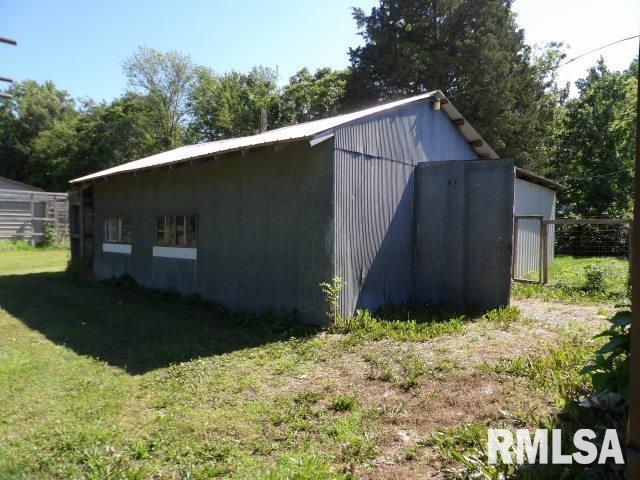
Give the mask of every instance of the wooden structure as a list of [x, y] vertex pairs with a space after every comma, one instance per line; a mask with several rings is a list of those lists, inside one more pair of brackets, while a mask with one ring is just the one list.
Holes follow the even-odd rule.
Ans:
[[38, 189], [15, 189], [0, 189], [0, 240], [22, 239], [35, 244], [41, 241], [49, 228], [53, 229], [54, 243], [60, 244], [65, 242], [68, 234], [68, 197], [66, 193], [55, 193], [45, 192]]

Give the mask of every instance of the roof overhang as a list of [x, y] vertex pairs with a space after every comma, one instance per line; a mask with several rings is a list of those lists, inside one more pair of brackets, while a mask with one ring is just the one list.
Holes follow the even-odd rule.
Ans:
[[561, 184], [554, 181], [545, 177], [538, 175], [530, 171], [517, 167], [516, 166], [515, 171], [516, 178], [540, 185], [555, 191], [560, 191], [567, 188]]
[[337, 116], [276, 129], [255, 135], [186, 146], [120, 165], [71, 180], [70, 184], [79, 184], [124, 174], [135, 174], [144, 171], [162, 167], [172, 168], [178, 165], [191, 164], [207, 159], [216, 159], [220, 156], [238, 152], [254, 151], [261, 148], [272, 146], [277, 149], [279, 145], [301, 141], [308, 141], [314, 146], [332, 137], [336, 128], [369, 116], [418, 101], [429, 101], [433, 109], [437, 102], [437, 108], [442, 109], [481, 159], [495, 159], [499, 158], [495, 152], [449, 101], [441, 91], [438, 90], [408, 98], [375, 106], [371, 108]]

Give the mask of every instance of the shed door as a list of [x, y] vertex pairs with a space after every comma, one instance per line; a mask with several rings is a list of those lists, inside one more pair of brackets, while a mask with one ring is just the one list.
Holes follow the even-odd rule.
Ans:
[[439, 161], [422, 163], [417, 166], [415, 197], [414, 253], [413, 272], [415, 301], [437, 303], [449, 306], [488, 309], [508, 304], [510, 298], [511, 252], [512, 247], [514, 166], [511, 160], [477, 160], [471, 161]]

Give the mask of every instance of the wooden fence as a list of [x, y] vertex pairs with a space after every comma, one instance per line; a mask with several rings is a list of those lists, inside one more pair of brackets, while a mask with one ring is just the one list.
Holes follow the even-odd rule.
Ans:
[[19, 239], [26, 240], [34, 244], [42, 240], [46, 233], [51, 232], [53, 243], [60, 244], [68, 241], [69, 226], [68, 217], [68, 195], [64, 193], [39, 192], [1, 189], [0, 194], [0, 240]]

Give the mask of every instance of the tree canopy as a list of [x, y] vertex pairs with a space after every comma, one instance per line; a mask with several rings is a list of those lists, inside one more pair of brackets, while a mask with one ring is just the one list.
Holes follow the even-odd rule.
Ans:
[[557, 122], [550, 168], [556, 178], [569, 188], [560, 194], [560, 201], [568, 207], [572, 215], [586, 217], [608, 216], [617, 217], [630, 215], [632, 210], [634, 168], [637, 85], [637, 58], [626, 72], [610, 72], [601, 58], [584, 79], [578, 81], [579, 96], [566, 102]]
[[51, 82], [39, 83], [29, 80], [11, 85], [12, 99], [0, 99], [0, 175], [52, 190], [66, 190], [71, 178], [187, 144], [254, 134], [260, 127], [260, 110], [267, 109], [268, 129], [319, 119], [378, 102], [441, 89], [501, 157], [514, 157], [516, 164], [557, 179], [568, 187], [559, 198], [577, 216], [621, 216], [630, 212], [633, 172], [633, 155], [638, 60], [634, 61], [626, 72], [611, 72], [601, 60], [577, 83], [578, 96], [568, 99], [568, 88], [558, 88], [555, 75], [563, 56], [561, 44], [552, 43], [537, 50], [526, 44], [511, 7], [512, 0], [383, 0], [367, 14], [358, 8], [353, 10], [356, 27], [365, 42], [349, 51], [350, 69], [342, 70], [302, 68], [281, 85], [277, 69], [259, 65], [246, 72], [219, 73], [209, 67], [196, 64], [189, 56], [176, 51], [160, 52], [143, 46], [121, 64], [128, 85], [120, 97], [99, 104], [89, 99], [75, 99]]
[[538, 57], [525, 42], [523, 30], [518, 28], [511, 6], [511, 0], [382, 0], [368, 15], [360, 9], [354, 9], [354, 18], [365, 45], [350, 50], [351, 74], [347, 88], [348, 103], [354, 107], [370, 102], [417, 94], [437, 89], [442, 90], [474, 125], [500, 156], [514, 158], [518, 165], [539, 170], [544, 164], [546, 153], [545, 141], [556, 104], [553, 71], [562, 55], [557, 44], [550, 44]]

